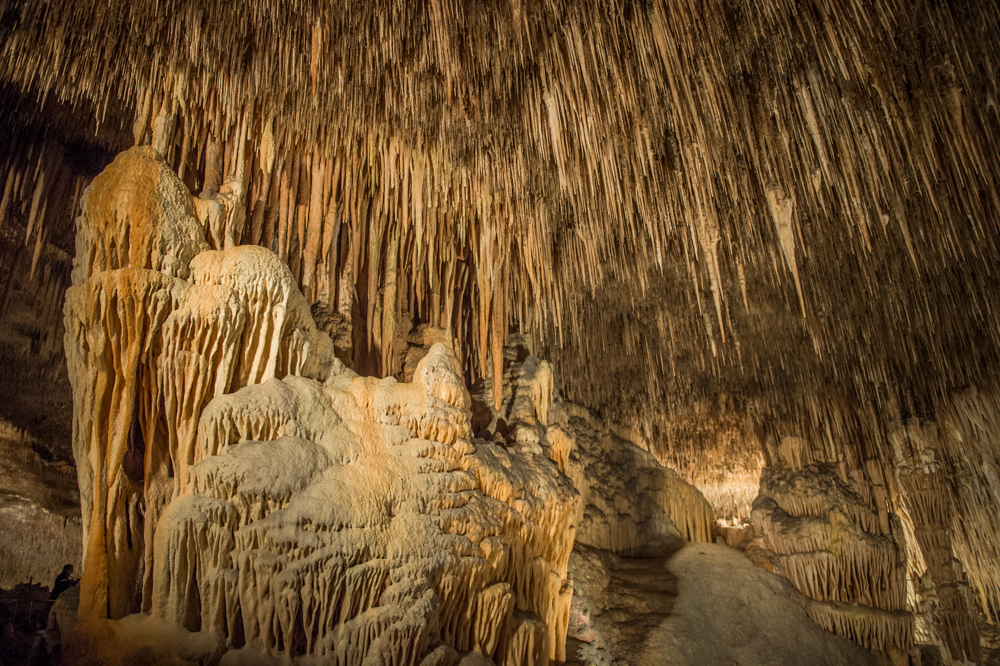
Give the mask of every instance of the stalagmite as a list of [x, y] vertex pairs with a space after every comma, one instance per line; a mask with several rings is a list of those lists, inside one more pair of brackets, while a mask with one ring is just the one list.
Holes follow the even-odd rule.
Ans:
[[[565, 574], [580, 500], [569, 479], [539, 448], [515, 449], [471, 438], [472, 403], [459, 375], [460, 364], [449, 343], [425, 347], [408, 383], [360, 377], [333, 360], [331, 340], [317, 329], [285, 266], [261, 247], [207, 250], [187, 199], [156, 153], [140, 146], [121, 156], [88, 190], [80, 220], [80, 256], [66, 306], [67, 346], [76, 399], [75, 446], [86, 518], [81, 615], [118, 618], [140, 610], [193, 631], [213, 631], [232, 649], [236, 639], [277, 656], [310, 654], [339, 663], [361, 663], [367, 656], [381, 662], [417, 663], [436, 654], [435, 640], [460, 653], [475, 651], [511, 664], [542, 664], [562, 659], [570, 593]], [[144, 459], [137, 477], [123, 461], [137, 451]], [[96, 240], [140, 239], [119, 254], [120, 243]], [[534, 406], [522, 417], [541, 428]]]

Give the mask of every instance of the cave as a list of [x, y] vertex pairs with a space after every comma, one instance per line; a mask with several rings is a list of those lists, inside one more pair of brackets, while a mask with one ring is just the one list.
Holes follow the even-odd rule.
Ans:
[[[0, 574], [0, 665], [403, 666], [1000, 665], [1000, 9], [994, 0], [431, 0], [419, 3], [312, 0], [0, 0]], [[75, 574], [49, 594], [67, 563]]]

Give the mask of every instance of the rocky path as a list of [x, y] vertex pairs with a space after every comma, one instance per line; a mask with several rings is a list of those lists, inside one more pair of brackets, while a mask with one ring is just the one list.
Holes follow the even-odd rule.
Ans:
[[805, 613], [788, 581], [753, 566], [740, 552], [719, 544], [689, 543], [669, 557], [630, 559], [591, 549], [578, 549], [571, 562], [576, 594], [574, 610], [590, 621], [577, 635], [591, 642], [578, 644], [576, 663], [613, 666], [797, 666], [804, 664], [819, 666], [861, 666], [876, 663], [872, 654], [853, 643], [822, 630]]

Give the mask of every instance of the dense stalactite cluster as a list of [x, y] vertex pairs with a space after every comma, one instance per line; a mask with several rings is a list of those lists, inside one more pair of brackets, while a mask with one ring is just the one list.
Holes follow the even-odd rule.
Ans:
[[[763, 421], [766, 417], [758, 412], [757, 432], [762, 441], [768, 465], [777, 465], [785, 457], [800, 465], [815, 463], [834, 465], [839, 475], [867, 481], [856, 486], [879, 512], [901, 518], [901, 537], [905, 540], [911, 590], [908, 608], [923, 613], [918, 616], [918, 630], [924, 622], [931, 642], [944, 641], [953, 655], [977, 651], [967, 633], [974, 630], [974, 606], [978, 605], [987, 617], [995, 617], [1000, 600], [996, 588], [996, 507], [1000, 501], [1000, 491], [994, 471], [1000, 451], [1000, 435], [995, 418], [998, 405], [995, 393], [969, 389], [942, 396], [929, 405], [910, 398], [903, 402], [892, 401], [884, 412], [877, 404], [853, 405], [837, 394], [800, 399], [784, 420]], [[955, 584], [953, 630], [936, 626], [932, 611], [919, 601], [923, 590], [935, 597], [938, 582], [946, 588]], [[954, 568], [959, 562], [975, 595], [969, 599]], [[933, 574], [934, 560], [943, 558], [949, 565]]]
[[674, 471], [659, 464], [653, 456], [617, 434], [585, 410], [569, 409], [562, 426], [575, 443], [567, 470], [583, 498], [577, 540], [582, 544], [630, 556], [655, 553], [668, 548], [678, 536], [690, 541], [711, 542], [713, 537], [714, 510], [698, 489], [682, 480]]
[[[915, 630], [918, 643], [937, 644], [945, 658], [979, 663], [980, 655], [976, 615], [977, 606], [988, 619], [996, 612], [996, 515], [1000, 492], [994, 471], [1000, 439], [995, 420], [996, 395], [971, 389], [939, 398], [937, 412], [923, 411], [919, 417], [897, 405], [887, 424], [873, 407], [863, 412], [832, 398], [812, 401], [795, 412], [796, 418], [761, 429], [768, 464], [761, 480], [761, 496], [755, 503], [755, 533], [767, 550], [780, 554], [789, 529], [794, 536], [791, 546], [828, 558], [833, 569], [843, 569], [834, 554], [844, 552], [844, 543], [872, 541], [862, 533], [844, 540], [835, 548], [824, 546], [826, 530], [812, 530], [806, 522], [789, 516], [823, 516], [834, 507], [839, 516], [833, 523], [853, 524], [870, 534], [889, 533], [906, 559], [907, 583], [905, 608], [916, 614], [916, 625], [903, 634], [900, 616], [885, 626], [866, 621], [867, 630], [846, 621], [875, 615], [858, 614], [845, 605], [812, 604], [809, 613], [825, 626], [866, 644], [865, 631], [877, 630], [881, 637], [908, 636]], [[818, 600], [831, 596], [825, 582], [844, 578], [844, 572], [815, 577], [813, 560], [790, 563], [784, 558], [758, 558], [751, 547], [750, 555], [766, 567], [782, 570], [801, 591]], [[861, 586], [875, 596], [878, 585]], [[807, 436], [781, 436], [780, 432], [796, 432]], [[837, 445], [838, 440], [858, 443], [852, 446]], [[781, 514], [781, 521], [773, 524], [773, 516]], [[899, 582], [896, 575], [884, 579]]]
[[668, 551], [682, 540], [707, 542], [712, 540], [713, 508], [698, 489], [681, 479], [676, 472], [662, 465], [633, 439], [642, 439], [626, 429], [602, 421], [586, 409], [563, 400], [553, 388], [554, 379], [550, 364], [530, 356], [522, 336], [512, 336], [504, 351], [503, 395], [500, 411], [485, 407], [493, 402], [489, 381], [484, 384], [474, 411], [473, 427], [484, 437], [516, 448], [543, 453], [556, 462], [572, 481], [581, 497], [579, 509], [573, 520], [577, 543], [631, 557], [658, 555]]
[[735, 526], [748, 522], [752, 503], [758, 492], [764, 460], [762, 443], [753, 423], [730, 402], [729, 395], [723, 393], [716, 402], [697, 401], [683, 406], [679, 405], [650, 416], [642, 425], [648, 436], [640, 436], [641, 445], [652, 453], [661, 464], [675, 471], [685, 480], [698, 488], [715, 509], [716, 517]]
[[[64, 291], [67, 286], [65, 279], [71, 256], [51, 241], [51, 235], [65, 230], [69, 222], [79, 211], [79, 199], [87, 182], [83, 176], [71, 172], [63, 163], [59, 143], [44, 143], [38, 152], [30, 150], [18, 160], [8, 165], [0, 206], [0, 237], [3, 241], [4, 263], [8, 268], [0, 298], [0, 315], [7, 311], [15, 284], [20, 280], [36, 284], [46, 321], [54, 320], [60, 310]], [[24, 229], [13, 223], [15, 217], [24, 219]]]
[[984, 393], [971, 389], [957, 394], [939, 417], [946, 434], [943, 443], [942, 459], [946, 462], [946, 475], [959, 481], [953, 484], [955, 510], [950, 515], [950, 526], [956, 542], [956, 554], [968, 570], [971, 585], [977, 590], [980, 605], [987, 617], [993, 620], [1000, 618], [1000, 545], [991, 535], [1000, 534], [1000, 516], [996, 510], [1000, 497], [1000, 420], [1000, 400], [996, 393]]
[[[84, 188], [105, 164], [103, 158], [104, 151], [124, 148], [115, 131], [120, 122], [111, 122], [103, 126], [93, 118], [90, 107], [76, 108], [53, 99], [36, 106], [33, 94], [4, 79], [0, 84], [0, 124], [10, 129], [0, 152], [0, 163], [4, 164], [0, 196], [0, 265], [6, 270], [0, 271], [0, 321], [9, 315], [18, 287], [34, 294], [40, 325], [55, 328], [61, 316], [63, 294], [69, 283], [69, 272], [73, 251], [73, 220], [80, 211], [80, 198]], [[113, 114], [117, 118], [121, 108], [115, 101]]]
[[[408, 317], [452, 329], [474, 376], [499, 360], [509, 322], [556, 343], [571, 343], [587, 356], [607, 347], [634, 352], [660, 372], [645, 372], [640, 391], [654, 402], [690, 338], [694, 364], [709, 376], [737, 372], [760, 384], [825, 382], [819, 367], [872, 337], [862, 372], [844, 376], [834, 364], [822, 372], [859, 392], [896, 383], [914, 359], [928, 358], [944, 385], [980, 380], [997, 358], [995, 283], [986, 267], [996, 260], [997, 178], [986, 151], [997, 135], [994, 40], [997, 18], [990, 4], [925, 5], [908, 12], [894, 5], [826, 0], [809, 5], [675, 2], [563, 5], [443, 2], [416, 7], [367, 5], [336, 10], [322, 3], [264, 4], [247, 11], [224, 4], [179, 3], [157, 12], [140, 3], [4, 4], [6, 40], [0, 61], [2, 76], [28, 93], [90, 107], [103, 119], [111, 97], [135, 109], [135, 142], [154, 144], [191, 188], [225, 209], [233, 238], [270, 247], [289, 262], [308, 299], [356, 308], [359, 367], [389, 374], [397, 328]], [[621, 285], [633, 305], [677, 279], [685, 311], [653, 313], [656, 336], [621, 303], [602, 313], [582, 296], [599, 285]], [[789, 334], [814, 362], [790, 366], [759, 320], [772, 314], [785, 319]], [[620, 408], [619, 417], [636, 416], [584, 372], [570, 380], [573, 399]], [[958, 312], [949, 304], [967, 298], [976, 306]]]

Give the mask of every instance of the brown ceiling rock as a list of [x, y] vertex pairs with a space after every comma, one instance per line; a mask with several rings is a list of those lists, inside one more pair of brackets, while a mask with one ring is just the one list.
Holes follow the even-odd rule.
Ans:
[[[358, 369], [390, 375], [397, 333], [410, 319], [453, 331], [465, 372], [480, 379], [499, 358], [510, 324], [543, 343], [567, 397], [635, 427], [661, 404], [729, 392], [740, 399], [761, 394], [780, 403], [800, 390], [833, 385], [863, 402], [903, 388], [927, 399], [942, 389], [996, 382], [997, 337], [997, 171], [987, 148], [997, 142], [995, 10], [990, 0], [906, 9], [890, 2], [764, 5], [746, 0], [633, 4], [468, 2], [397, 6], [380, 1], [350, 8], [312, 0], [287, 7], [270, 0], [252, 11], [184, 0], [165, 13], [148, 2], [0, 3], [5, 38], [0, 53], [5, 117], [19, 130], [3, 160], [0, 220], [25, 234], [38, 266], [53, 263], [53, 221], [65, 217], [83, 183], [63, 148], [95, 124], [94, 144], [153, 146], [198, 198], [199, 217], [218, 250], [240, 242], [264, 245], [286, 261], [309, 302], [356, 306]], [[599, 350], [624, 365], [640, 362], [632, 387], [569, 367]]]

